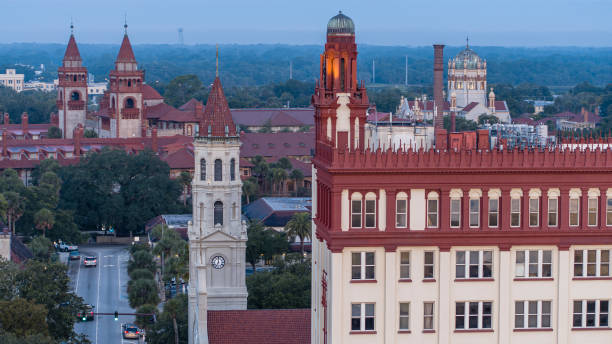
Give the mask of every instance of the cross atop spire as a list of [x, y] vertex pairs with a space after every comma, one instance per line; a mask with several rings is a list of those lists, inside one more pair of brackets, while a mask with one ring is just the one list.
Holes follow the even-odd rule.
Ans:
[[71, 35], [73, 35], [74, 31], [73, 19], [71, 17], [70, 26]]
[[127, 21], [127, 13], [125, 13], [124, 16], [124, 34], [127, 35], [127, 30], [128, 26]]
[[469, 48], [469, 36], [466, 36], [466, 48], [470, 49]]
[[219, 56], [218, 52], [219, 50], [218, 43], [216, 46], [216, 75], [217, 79], [219, 75]]

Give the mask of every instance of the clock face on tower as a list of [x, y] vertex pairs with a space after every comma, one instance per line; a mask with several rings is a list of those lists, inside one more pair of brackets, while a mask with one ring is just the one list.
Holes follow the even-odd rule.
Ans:
[[211, 262], [212, 266], [216, 269], [221, 269], [224, 267], [225, 263], [225, 259], [221, 256], [215, 256], [211, 258]]

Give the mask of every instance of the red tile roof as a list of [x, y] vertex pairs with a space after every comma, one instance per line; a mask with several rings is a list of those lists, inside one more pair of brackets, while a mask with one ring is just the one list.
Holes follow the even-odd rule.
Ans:
[[186, 145], [185, 147], [167, 155], [167, 156], [161, 158], [173, 169], [194, 169], [194, 160], [193, 147], [189, 148]]
[[294, 156], [310, 156], [314, 148], [315, 132], [296, 132], [286, 133], [280, 132], [278, 133], [242, 133], [240, 138], [243, 143], [239, 154], [243, 157], [254, 157], [258, 155], [269, 157]]
[[179, 107], [179, 110], [186, 111], [195, 111], [196, 107], [198, 104], [203, 106], [203, 104], [199, 101], [193, 98], [191, 98], [188, 102]]
[[63, 60], [66, 61], [82, 61], [76, 42], [73, 34], [71, 34]]
[[142, 87], [143, 97], [145, 100], [160, 99], [164, 99], [154, 88], [149, 85], [145, 84]]
[[496, 111], [509, 111], [508, 107], [507, 106], [505, 101], [501, 101], [497, 100], [496, 102], [495, 100], [495, 107]]
[[471, 102], [460, 111], [468, 112], [475, 108], [479, 103], [475, 102]]
[[[206, 107], [204, 110], [204, 117], [200, 125], [200, 135], [205, 136], [210, 135], [214, 137], [218, 137], [233, 136], [237, 136], [236, 129], [229, 107], [227, 103], [219, 77], [216, 77], [213, 83], [212, 88], [209, 94]], [[210, 133], [208, 130], [210, 127]]]
[[314, 126], [314, 108], [245, 108], [241, 109], [232, 109], [232, 115], [235, 123], [246, 126], [260, 126], [270, 121], [271, 125], [282, 126], [302, 126], [306, 125], [310, 126]]
[[134, 54], [127, 33], [123, 36], [123, 40], [117, 57], [117, 62], [136, 62]]
[[309, 309], [276, 309], [272, 310], [253, 310], [207, 311], [208, 329], [209, 344], [237, 344], [241, 343], [258, 344], [310, 344], [311, 313]]

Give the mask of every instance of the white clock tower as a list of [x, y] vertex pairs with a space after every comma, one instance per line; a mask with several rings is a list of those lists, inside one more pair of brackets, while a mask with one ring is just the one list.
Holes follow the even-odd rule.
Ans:
[[192, 188], [193, 220], [188, 229], [190, 258], [189, 309], [189, 344], [196, 344], [208, 343], [207, 332], [207, 310], [244, 310], [247, 306], [247, 291], [245, 283], [246, 224], [241, 221], [241, 185], [238, 163], [241, 143], [236, 126], [233, 121], [218, 75], [213, 84], [199, 128], [199, 132], [194, 141], [195, 170]]

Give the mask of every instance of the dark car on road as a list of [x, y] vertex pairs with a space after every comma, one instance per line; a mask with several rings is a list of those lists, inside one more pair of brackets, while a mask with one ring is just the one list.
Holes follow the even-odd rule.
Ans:
[[124, 339], [139, 339], [141, 330], [136, 325], [129, 323], [125, 323], [127, 324], [122, 324], [122, 334]]
[[94, 312], [93, 310], [94, 306], [89, 304], [84, 304], [84, 306], [82, 310], [77, 313], [77, 319], [80, 321], [90, 321], [94, 320]]
[[69, 259], [72, 260], [80, 260], [80, 255], [79, 251], [73, 251], [69, 253]]

